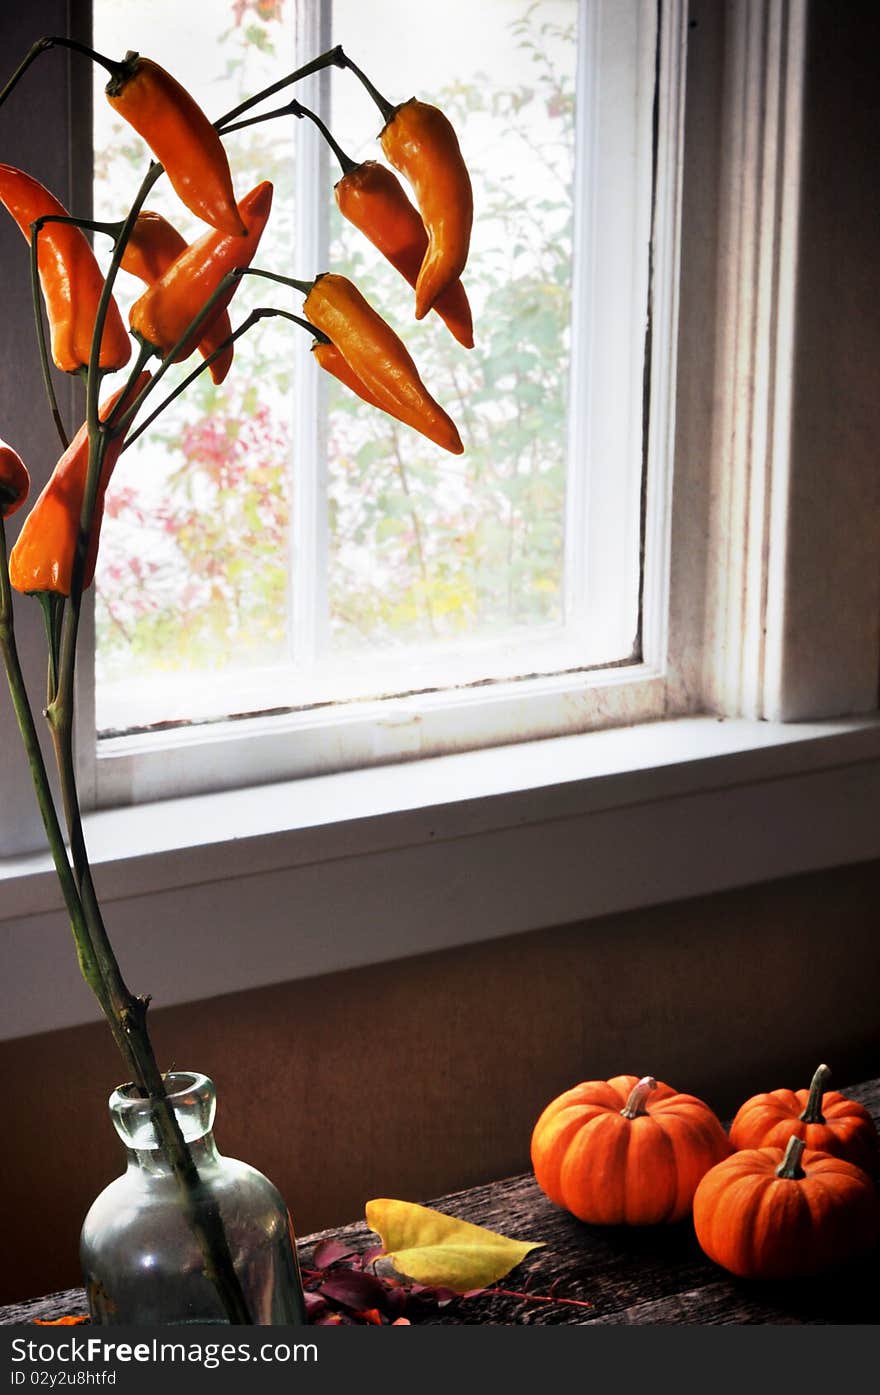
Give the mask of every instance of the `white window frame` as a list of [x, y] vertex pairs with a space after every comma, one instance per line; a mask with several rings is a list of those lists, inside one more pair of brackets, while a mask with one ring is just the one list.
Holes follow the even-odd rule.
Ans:
[[[854, 429], [844, 439], [849, 467], [831, 477], [791, 409], [804, 368], [820, 346], [798, 332], [806, 286], [801, 278], [803, 90], [811, 0], [690, 0], [689, 17], [700, 35], [701, 63], [691, 64], [686, 131], [671, 561], [667, 701], [692, 716], [642, 723], [636, 704], [629, 725], [522, 744], [93, 813], [86, 822], [99, 888], [131, 981], [165, 1004], [341, 969], [879, 857], [880, 727], [877, 716], [880, 518], [867, 506], [875, 463]], [[0, 1035], [46, 1030], [45, 1003], [57, 1003], [57, 1027], [90, 1020], [96, 1009], [75, 975], [54, 876], [44, 853], [15, 855], [16, 825], [0, 862], [0, 982], [4, 982]], [[8, 741], [0, 745], [6, 809], [31, 807], [26, 771]], [[22, 634], [27, 662], [36, 671], [40, 646]], [[844, 555], [848, 566], [837, 589], [827, 583]], [[198, 986], [179, 966], [200, 965]], [[674, 62], [684, 62], [684, 30]]]
[[[88, 662], [81, 662], [80, 784], [93, 808], [105, 807], [453, 752], [659, 716], [669, 709], [665, 684], [676, 308], [682, 121], [680, 72], [685, 8], [683, 0], [668, 0], [663, 24], [655, 191], [651, 194], [651, 150], [641, 149], [642, 169], [619, 192], [612, 143], [597, 139], [601, 127], [622, 145], [619, 168], [626, 168], [625, 148], [638, 140], [626, 127], [632, 109], [634, 132], [651, 126], [657, 43], [655, 6], [644, 0], [638, 25], [639, 63], [625, 96], [610, 94], [624, 114], [608, 117], [602, 76], [605, 50], [619, 43], [620, 0], [581, 0], [579, 16], [577, 144], [579, 172], [576, 196], [573, 305], [576, 324], [571, 370], [570, 455], [573, 462], [566, 506], [566, 623], [562, 634], [473, 646], [485, 666], [476, 671], [468, 646], [457, 656], [411, 653], [397, 675], [381, 666], [378, 681], [403, 694], [383, 701], [342, 701], [324, 683], [313, 692], [308, 675], [317, 646], [315, 581], [326, 553], [324, 388], [302, 335], [294, 343], [299, 360], [295, 455], [298, 464], [292, 538], [294, 634], [303, 641], [296, 661], [308, 688], [300, 709], [286, 710], [284, 671], [235, 680], [236, 712], [257, 715], [103, 738], [94, 744], [94, 695]], [[304, 266], [326, 265], [326, 219], [309, 191], [330, 185], [326, 146], [310, 122], [298, 123], [297, 259]], [[303, 61], [331, 45], [332, 0], [311, 0], [297, 6], [297, 61]], [[642, 442], [646, 312], [649, 296], [653, 341], [670, 349], [650, 364], [650, 438]], [[628, 630], [641, 651], [631, 662], [600, 666], [609, 651], [604, 637]], [[329, 74], [323, 72], [297, 86], [298, 98], [327, 114]], [[645, 528], [645, 602], [639, 619], [639, 578], [632, 565], [641, 526]], [[600, 405], [617, 393], [629, 403], [625, 424], [608, 426]], [[530, 679], [499, 680], [511, 648]], [[592, 459], [615, 460], [615, 476], [581, 467]], [[651, 293], [647, 250], [653, 234], [655, 269]], [[640, 498], [647, 450], [649, 487], [644, 507]], [[609, 549], [608, 540], [629, 533], [627, 544]]]

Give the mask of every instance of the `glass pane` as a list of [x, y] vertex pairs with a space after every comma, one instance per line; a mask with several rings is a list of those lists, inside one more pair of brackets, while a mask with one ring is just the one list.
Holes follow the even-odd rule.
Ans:
[[[223, 385], [215, 388], [206, 372], [121, 458], [108, 494], [97, 577], [96, 644], [98, 727], [106, 727], [129, 696], [154, 692], [153, 716], [160, 719], [187, 718], [195, 701], [195, 681], [208, 675], [213, 688], [218, 674], [232, 682], [244, 672], [288, 662], [289, 599], [288, 528], [293, 367], [292, 326], [270, 319], [236, 343], [234, 365]], [[184, 83], [212, 120], [294, 65], [293, 38], [280, 5], [211, 0], [187, 9], [174, 0], [95, 0], [94, 44], [115, 57], [132, 48], [152, 57]], [[272, 214], [257, 256], [261, 264], [287, 270], [291, 238], [295, 124], [289, 120], [253, 127], [225, 139], [238, 198], [267, 177], [275, 186]], [[95, 115], [95, 216], [118, 220], [128, 209], [150, 160], [145, 143], [112, 111], [103, 94], [106, 73], [96, 68]], [[189, 242], [207, 229], [187, 211], [163, 177], [150, 193], [145, 207], [162, 212]], [[233, 328], [242, 322], [251, 306], [273, 302], [264, 282], [245, 279], [230, 310]], [[116, 294], [124, 315], [145, 286], [122, 272]], [[199, 362], [196, 355], [165, 378], [170, 388]], [[99, 237], [95, 248], [100, 254], [108, 243]], [[117, 700], [107, 705], [114, 684]]]
[[[429, 26], [409, 0], [333, 0], [333, 35], [393, 103], [415, 95], [444, 108], [458, 132], [474, 183], [475, 222], [465, 284], [474, 314], [476, 347], [465, 350], [434, 313], [416, 323], [410, 286], [334, 206], [330, 189], [340, 172], [330, 154], [327, 181], [313, 196], [330, 217], [329, 269], [349, 275], [406, 342], [430, 391], [455, 419], [466, 448], [456, 457], [367, 405], [306, 359], [305, 372], [320, 376], [328, 404], [326, 472], [317, 457], [294, 459], [293, 442], [310, 439], [295, 415], [295, 326], [271, 320], [238, 342], [232, 372], [216, 391], [205, 376], [122, 458], [108, 497], [97, 586], [97, 709], [99, 730], [117, 730], [553, 672], [628, 656], [632, 627], [589, 650], [581, 601], [572, 602], [571, 538], [586, 553], [578, 501], [590, 491], [567, 478], [572, 323], [581, 342], [590, 320], [572, 301], [578, 0], [443, 0], [442, 24]], [[175, 1], [95, 0], [95, 46], [114, 54], [138, 48], [175, 72], [213, 118], [313, 54], [294, 54], [293, 0], [209, 0], [185, 13]], [[238, 196], [264, 177], [276, 184], [273, 211], [256, 263], [303, 278], [325, 268], [305, 264], [293, 204], [296, 121], [287, 119], [233, 135], [227, 140]], [[96, 217], [120, 218], [148, 162], [145, 146], [107, 106], [95, 79]], [[355, 160], [380, 159], [378, 110], [353, 73], [331, 69], [328, 118], [338, 142]], [[249, 279], [236, 294], [231, 322], [240, 324], [249, 306], [271, 304], [301, 310], [299, 295]], [[147, 200], [191, 239], [202, 231], [163, 180]], [[311, 530], [301, 501], [314, 495], [326, 506], [329, 549], [308, 566], [302, 539], [323, 538], [322, 516]], [[610, 549], [638, 572], [638, 490], [634, 508], [621, 496], [634, 548], [611, 527]], [[627, 399], [609, 415], [637, 441], [642, 413]], [[620, 121], [624, 150], [613, 175], [615, 188], [631, 179], [637, 160]], [[143, 288], [126, 276], [118, 296], [125, 309]], [[622, 48], [625, 71], [636, 71], [630, 39]], [[622, 476], [617, 458], [603, 474], [612, 484]], [[586, 473], [587, 453], [579, 449], [575, 479]], [[627, 3], [607, 13], [635, 15], [640, 5]], [[612, 303], [611, 323], [631, 320]]]
[[[403, 337], [427, 386], [458, 423], [465, 455], [451, 456], [385, 415], [367, 410], [342, 386], [331, 384], [329, 481], [331, 545], [329, 589], [331, 646], [336, 652], [367, 646], [375, 653], [405, 645], [487, 639], [553, 627], [562, 619], [567, 397], [568, 393], [577, 0], [445, 0], [441, 24], [429, 24], [407, 0], [333, 0], [334, 37], [392, 103], [414, 95], [442, 107], [456, 128], [474, 183], [475, 218], [470, 257], [463, 279], [474, 315], [476, 346], [464, 350], [434, 312], [417, 324], [413, 315], [414, 293], [392, 266], [334, 209], [330, 265], [348, 274]], [[358, 160], [383, 159], [376, 134], [383, 123], [375, 105], [350, 72], [333, 70], [332, 129], [346, 152]]]

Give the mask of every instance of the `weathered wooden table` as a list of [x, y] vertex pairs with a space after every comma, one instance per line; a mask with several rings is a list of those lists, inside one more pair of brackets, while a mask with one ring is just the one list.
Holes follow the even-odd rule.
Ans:
[[[877, 1324], [880, 1251], [825, 1278], [789, 1282], [759, 1283], [737, 1280], [710, 1262], [699, 1249], [690, 1221], [671, 1227], [636, 1230], [587, 1226], [554, 1206], [538, 1189], [531, 1174], [526, 1174], [446, 1196], [429, 1204], [445, 1212], [517, 1238], [544, 1242], [496, 1289], [429, 1312], [420, 1320], [426, 1324], [574, 1325], [642, 1324]], [[0, 1325], [23, 1323], [86, 1311], [84, 1290], [74, 1289], [0, 1309]], [[329, 1239], [340, 1240], [358, 1252], [375, 1243], [375, 1237], [362, 1222], [304, 1237], [299, 1244], [302, 1266], [308, 1270], [316, 1245]], [[880, 1125], [880, 1079], [845, 1088], [844, 1092], [865, 1104]]]

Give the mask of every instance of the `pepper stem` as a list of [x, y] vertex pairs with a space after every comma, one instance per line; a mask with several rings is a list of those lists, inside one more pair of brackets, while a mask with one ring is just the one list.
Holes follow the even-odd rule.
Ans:
[[811, 1124], [822, 1124], [826, 1122], [821, 1109], [824, 1092], [831, 1076], [830, 1068], [823, 1063], [817, 1069], [811, 1082], [807, 1103], [803, 1112], [799, 1117], [799, 1121]]
[[392, 120], [399, 107], [391, 103], [380, 93], [362, 70], [345, 54], [340, 50], [342, 59], [341, 66], [346, 67], [356, 75], [376, 104], [384, 118], [386, 124]]
[[793, 1134], [789, 1140], [783, 1160], [774, 1173], [779, 1179], [799, 1180], [805, 1177], [806, 1173], [800, 1165], [801, 1158], [805, 1148], [805, 1141]]
[[43, 53], [54, 47], [63, 47], [83, 54], [104, 67], [114, 75], [121, 69], [122, 64], [110, 59], [76, 40], [59, 36], [47, 36], [38, 40], [31, 48], [11, 77], [0, 92], [0, 105], [1, 107], [33, 62]]
[[350, 157], [340, 146], [322, 119], [312, 110], [304, 106], [294, 99], [288, 106], [292, 114], [300, 118], [307, 117], [315, 124], [339, 161], [344, 177], [358, 168], [359, 163]]
[[643, 1077], [633, 1088], [628, 1098], [625, 1106], [620, 1112], [622, 1117], [632, 1119], [647, 1114], [646, 1101], [648, 1095], [657, 1088], [657, 1080], [652, 1077]]
[[349, 64], [339, 44], [332, 48], [281, 79], [261, 90], [226, 113], [214, 123], [218, 132], [227, 129], [236, 118], [284, 88], [329, 66], [345, 67]]
[[264, 122], [287, 116], [308, 117], [317, 125], [339, 161], [344, 175], [349, 173], [358, 167], [358, 163], [344, 152], [323, 121], [312, 111], [293, 98], [289, 103], [265, 113], [226, 125], [218, 126], [219, 132], [224, 135]]
[[227, 336], [205, 360], [187, 375], [181, 382], [127, 438], [122, 450], [123, 454], [142, 435], [171, 402], [179, 396], [199, 377], [204, 373], [221, 354], [259, 321], [266, 318], [279, 317], [290, 320], [306, 329], [320, 342], [330, 342], [325, 334], [303, 318], [281, 309], [267, 307], [254, 309], [231, 335]]

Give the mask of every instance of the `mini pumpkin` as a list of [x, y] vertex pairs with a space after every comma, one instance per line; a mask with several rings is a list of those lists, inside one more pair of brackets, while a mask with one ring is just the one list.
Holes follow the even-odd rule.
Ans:
[[604, 1081], [582, 1082], [548, 1104], [533, 1128], [531, 1157], [537, 1183], [551, 1200], [585, 1222], [609, 1225], [648, 1225], [679, 1221], [689, 1213], [697, 1183], [712, 1166], [730, 1154], [731, 1146], [718, 1119], [705, 1103], [652, 1078], [623, 1075]]
[[829, 1067], [823, 1064], [815, 1072], [809, 1090], [779, 1089], [756, 1095], [745, 1102], [736, 1114], [730, 1129], [731, 1142], [736, 1149], [758, 1148], [771, 1146], [785, 1147], [790, 1136], [800, 1137], [809, 1149], [823, 1151], [844, 1159], [869, 1172], [875, 1172], [880, 1161], [880, 1139], [870, 1114], [864, 1106], [835, 1091], [824, 1092], [831, 1073]]
[[862, 1169], [829, 1154], [806, 1149], [802, 1139], [792, 1135], [786, 1149], [768, 1147], [738, 1151], [706, 1173], [697, 1187], [693, 1204], [694, 1227], [702, 1249], [711, 1259], [740, 1278], [779, 1279], [814, 1275], [870, 1250], [880, 1234], [880, 1200], [870, 1177]]

